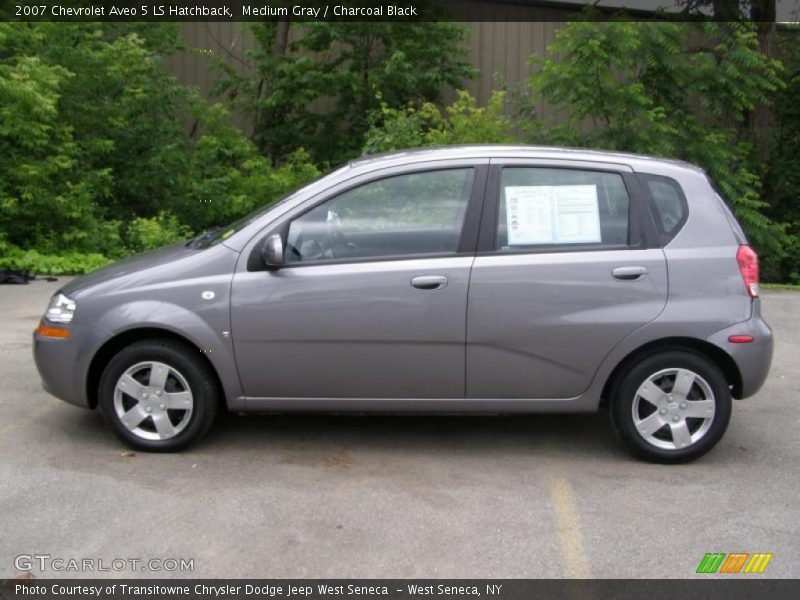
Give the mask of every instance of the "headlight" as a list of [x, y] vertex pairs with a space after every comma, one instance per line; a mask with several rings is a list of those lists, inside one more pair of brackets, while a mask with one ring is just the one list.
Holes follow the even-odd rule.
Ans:
[[59, 293], [51, 298], [50, 303], [46, 312], [45, 317], [48, 321], [55, 323], [71, 323], [76, 309], [76, 302], [63, 294]]

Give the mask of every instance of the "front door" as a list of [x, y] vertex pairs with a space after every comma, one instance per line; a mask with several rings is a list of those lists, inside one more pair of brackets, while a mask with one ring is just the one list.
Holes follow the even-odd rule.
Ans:
[[667, 277], [664, 253], [651, 239], [631, 185], [635, 185], [621, 166], [579, 168], [530, 165], [518, 162], [493, 167], [494, 190], [489, 190], [480, 242], [470, 282], [467, 345], [467, 396], [473, 398], [511, 398], [552, 399], [577, 397], [586, 390], [605, 356], [625, 337], [660, 314], [667, 299]]
[[482, 198], [471, 199], [476, 168], [471, 166], [404, 173], [369, 181], [320, 201], [276, 228], [284, 234], [285, 266], [273, 271], [241, 271], [234, 276], [232, 296], [232, 330], [237, 363], [246, 395], [252, 398], [463, 398], [465, 394], [465, 335], [467, 291], [474, 250], [464, 251], [463, 229], [468, 206]]

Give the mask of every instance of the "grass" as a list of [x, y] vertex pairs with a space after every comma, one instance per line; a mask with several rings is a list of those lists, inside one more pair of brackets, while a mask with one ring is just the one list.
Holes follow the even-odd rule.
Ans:
[[800, 291], [800, 284], [770, 283], [762, 283], [760, 287], [764, 290], [773, 291]]

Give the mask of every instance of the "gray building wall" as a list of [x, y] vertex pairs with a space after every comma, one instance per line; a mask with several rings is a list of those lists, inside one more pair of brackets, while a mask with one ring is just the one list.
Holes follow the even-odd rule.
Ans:
[[[484, 105], [496, 85], [496, 77], [511, 84], [524, 80], [531, 72], [528, 62], [530, 55], [544, 55], [547, 47], [555, 38], [557, 30], [564, 25], [570, 13], [564, 10], [536, 8], [525, 6], [503, 5], [501, 18], [506, 15], [508, 20], [489, 22], [476, 20], [463, 23], [472, 30], [468, 40], [469, 59], [480, 72], [475, 79], [464, 82], [464, 87]], [[242, 74], [247, 68], [244, 57], [249, 50], [255, 49], [256, 43], [247, 23], [229, 22], [189, 22], [182, 24], [182, 32], [187, 48], [167, 59], [167, 66], [182, 83], [195, 86], [207, 97], [213, 98], [211, 93], [215, 78], [220, 74], [211, 70], [214, 57], [222, 58]], [[537, 108], [543, 117], [559, 120], [550, 107], [543, 104]], [[248, 120], [244, 115], [233, 114], [234, 121], [247, 132], [250, 128]], [[453, 90], [448, 90], [446, 100], [454, 98]], [[478, 4], [467, 0], [468, 9], [466, 15], [470, 15], [469, 6]], [[475, 5], [476, 17], [479, 9]]]

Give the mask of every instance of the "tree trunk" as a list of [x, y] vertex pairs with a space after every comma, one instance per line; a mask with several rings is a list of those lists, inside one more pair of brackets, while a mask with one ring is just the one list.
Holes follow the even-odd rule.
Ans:
[[[776, 25], [776, 0], [753, 0], [750, 13], [750, 19], [756, 23], [758, 40], [758, 48], [760, 52], [770, 59], [775, 57], [776, 51], [775, 47]], [[757, 154], [762, 160], [766, 158], [772, 141], [772, 128], [774, 124], [774, 110], [772, 106], [761, 104], [754, 109], [749, 119]]]
[[[713, 14], [713, 19], [717, 21], [723, 21], [728, 22], [741, 20], [741, 15], [738, 0], [712, 0]], [[755, 0], [753, 1], [757, 2], [760, 0]]]
[[288, 20], [279, 20], [277, 23], [277, 28], [276, 35], [272, 50], [273, 56], [285, 56], [288, 45], [289, 30], [291, 22]]

